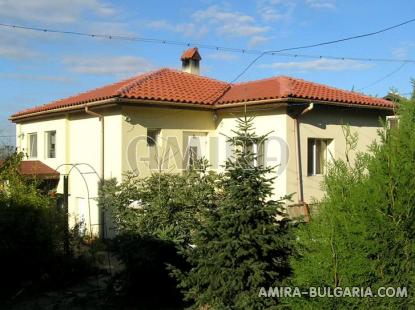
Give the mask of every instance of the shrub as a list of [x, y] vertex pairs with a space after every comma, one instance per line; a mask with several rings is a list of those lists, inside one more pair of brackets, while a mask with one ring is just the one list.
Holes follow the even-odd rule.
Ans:
[[186, 246], [191, 243], [193, 233], [200, 223], [201, 219], [200, 215], [202, 210], [209, 208], [216, 203], [215, 182], [219, 177], [213, 172], [207, 172], [208, 166], [206, 161], [201, 161], [196, 168], [185, 172], [181, 175], [165, 173], [157, 173], [148, 178], [137, 178], [131, 173], [126, 175], [123, 182], [119, 184], [114, 180], [105, 181], [101, 188], [99, 202], [102, 207], [110, 212], [117, 234], [130, 233], [153, 236], [153, 237], [174, 242], [178, 246]]
[[186, 270], [190, 268], [178, 250], [188, 247], [193, 241], [193, 236], [202, 219], [200, 215], [202, 210], [209, 208], [215, 203], [215, 190], [214, 185], [217, 175], [212, 172], [207, 172], [207, 163], [203, 161], [199, 163], [198, 167], [182, 174], [157, 173], [146, 179], [140, 179], [131, 174], [127, 174], [123, 182], [119, 184], [114, 180], [105, 181], [101, 188], [99, 204], [109, 211], [113, 218], [118, 236], [114, 240], [114, 250], [116, 254], [124, 264], [125, 268], [116, 278], [116, 284], [121, 287], [121, 294], [123, 301], [143, 308], [151, 305], [157, 309], [168, 305], [172, 306], [181, 304], [183, 297], [177, 286], [176, 280], [169, 276], [168, 265], [174, 265]]
[[40, 190], [36, 181], [27, 179], [19, 174], [19, 164], [23, 157], [23, 154], [16, 154], [8, 158], [0, 170], [0, 220], [0, 265], [1, 272], [0, 299], [8, 299], [19, 294], [51, 287], [59, 286], [72, 279], [77, 271], [84, 272], [87, 268], [82, 260], [77, 260], [72, 257], [63, 255], [63, 239], [65, 214], [56, 207], [56, 202]]
[[112, 285], [117, 292], [115, 303], [119, 304], [139, 306], [142, 309], [170, 309], [181, 306], [183, 297], [177, 287], [177, 283], [169, 274], [166, 270], [166, 266], [172, 264], [183, 268], [187, 268], [186, 261], [177, 252], [176, 244], [170, 241], [143, 235], [126, 233], [116, 237], [113, 243], [113, 249], [119, 259], [125, 264], [125, 270], [114, 277]]

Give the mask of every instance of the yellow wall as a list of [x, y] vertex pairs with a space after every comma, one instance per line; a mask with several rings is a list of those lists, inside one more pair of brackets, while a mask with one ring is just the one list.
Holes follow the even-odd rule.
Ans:
[[[359, 137], [357, 150], [363, 152], [368, 150], [368, 146], [377, 138], [377, 131], [379, 128], [379, 118], [383, 117], [387, 114], [378, 110], [342, 108], [338, 107], [319, 106], [315, 106], [313, 110], [300, 117], [301, 158], [304, 194], [304, 199], [307, 203], [322, 197], [321, 185], [323, 175], [307, 176], [307, 139], [312, 138], [333, 139], [331, 149], [335, 159], [345, 159], [346, 147], [346, 143], [341, 124], [349, 124], [352, 133], [357, 133]], [[290, 193], [294, 192], [298, 193], [297, 180], [297, 170], [295, 144], [294, 119], [290, 117], [287, 123], [287, 140], [288, 144], [292, 150], [287, 170], [287, 191]], [[351, 151], [350, 156], [352, 163], [357, 153]], [[295, 199], [298, 201], [296, 194]]]
[[[122, 129], [123, 148], [122, 171], [136, 171], [139, 175], [144, 177], [150, 175], [149, 160], [145, 160], [150, 156], [146, 142], [147, 128], [161, 129], [161, 145], [159, 149], [159, 159], [157, 161], [164, 171], [173, 172], [180, 172], [184, 167], [183, 159], [185, 152], [185, 144], [184, 140], [185, 132], [205, 133], [210, 138], [215, 132], [215, 121], [213, 111], [190, 110], [149, 107], [133, 107], [125, 106], [122, 111], [123, 116]], [[211, 157], [207, 153], [205, 157]]]
[[[69, 178], [69, 210], [71, 227], [80, 220], [83, 214], [87, 230], [91, 227], [94, 233], [99, 232], [99, 215], [97, 203], [99, 181], [101, 176], [101, 125], [99, 119], [81, 112], [50, 120], [38, 120], [20, 124], [17, 133], [17, 145], [20, 151], [27, 152], [27, 133], [38, 132], [38, 157], [33, 159], [40, 160], [52, 168], [58, 170], [61, 174], [61, 178], [71, 170]], [[121, 181], [121, 145], [122, 141], [121, 132], [121, 115], [116, 111], [102, 111], [105, 115], [105, 177], [110, 178], [114, 177]], [[56, 158], [52, 159], [46, 158], [45, 131], [56, 130]], [[58, 187], [58, 192], [63, 193], [63, 182], [61, 181]], [[18, 138], [23, 132], [23, 139]]]
[[[253, 126], [257, 135], [265, 135], [269, 133], [266, 150], [267, 166], [274, 167], [271, 177], [277, 176], [274, 185], [274, 198], [278, 199], [287, 194], [286, 183], [286, 177], [285, 165], [288, 161], [290, 155], [290, 151], [285, 143], [287, 132], [287, 116], [284, 108], [275, 108], [271, 110], [264, 110], [259, 107], [252, 107], [247, 113], [248, 117], [255, 116]], [[219, 138], [219, 166], [223, 166], [227, 158], [226, 141], [226, 136], [231, 137], [235, 135], [232, 131], [237, 129], [237, 121], [238, 117], [244, 117], [243, 108], [226, 111], [219, 111], [218, 117], [216, 133]]]
[[[170, 149], [169, 157], [164, 157], [163, 171], [172, 172], [181, 172], [185, 167], [185, 155], [188, 136], [206, 136], [206, 148], [205, 157], [210, 161], [212, 168], [221, 171], [227, 157], [225, 135], [232, 136], [232, 130], [236, 129], [236, 118], [244, 115], [241, 108], [226, 109], [215, 112], [211, 110], [200, 110], [137, 106], [123, 106], [119, 108], [96, 111], [105, 115], [105, 178], [116, 178], [121, 181], [123, 173], [138, 168], [139, 175], [145, 177], [151, 174], [148, 162], [149, 153], [146, 141], [147, 128], [161, 128], [161, 155]], [[69, 190], [71, 195], [69, 208], [72, 226], [79, 217], [80, 211], [84, 213], [87, 226], [91, 225], [94, 232], [98, 231], [99, 217], [96, 199], [98, 195], [98, 185], [101, 166], [101, 125], [98, 118], [80, 112], [53, 118], [19, 123], [17, 129], [17, 145], [21, 151], [27, 151], [27, 133], [38, 132], [38, 159], [56, 170], [61, 164], [76, 164], [86, 181], [87, 188], [80, 173], [75, 169], [70, 176]], [[379, 127], [378, 117], [386, 114], [377, 110], [370, 110], [314, 106], [313, 110], [301, 117], [300, 134], [301, 132], [302, 169], [305, 201], [309, 202], [314, 198], [321, 198], [320, 184], [323, 176], [307, 176], [307, 138], [333, 138], [332, 150], [335, 158], [344, 158], [345, 144], [341, 124], [350, 124], [352, 132], [357, 132], [359, 136], [358, 150], [365, 151], [367, 147], [377, 136], [376, 132]], [[271, 133], [271, 140], [267, 149], [268, 165], [277, 167], [272, 177], [277, 176], [274, 187], [274, 198], [298, 192], [294, 126], [294, 120], [286, 114], [285, 108], [264, 109], [264, 107], [257, 106], [248, 109], [248, 116], [255, 116], [254, 124], [257, 134], [261, 135]], [[53, 159], [45, 158], [45, 131], [57, 130], [57, 157]], [[69, 171], [70, 166], [62, 166], [59, 170], [63, 175]], [[62, 183], [57, 190], [62, 193]], [[296, 194], [292, 200], [297, 201]], [[169, 164], [164, 163], [169, 158]]]

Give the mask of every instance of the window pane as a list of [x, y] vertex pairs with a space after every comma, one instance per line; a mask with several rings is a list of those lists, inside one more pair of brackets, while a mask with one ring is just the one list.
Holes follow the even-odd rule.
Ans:
[[150, 146], [155, 146], [157, 144], [160, 133], [160, 129], [148, 129], [147, 132], [147, 145]]
[[394, 128], [398, 128], [398, 122], [399, 122], [398, 118], [394, 117], [392, 119], [392, 117], [388, 119], [388, 122], [389, 128], [393, 129]]
[[257, 160], [258, 166], [265, 166], [265, 146], [266, 140], [265, 140], [260, 143], [259, 143], [257, 151], [258, 152], [257, 156]]
[[321, 174], [322, 172], [321, 168], [322, 166], [322, 159], [321, 161], [322, 155], [322, 140], [316, 140], [315, 146], [316, 150], [315, 159], [314, 158], [316, 167], [315, 170], [315, 174]]
[[56, 156], [56, 131], [52, 131], [47, 133], [47, 154], [48, 158], [55, 158]]
[[198, 150], [197, 146], [190, 146], [189, 149], [189, 157], [188, 168], [193, 167], [199, 158], [198, 157]]
[[320, 172], [318, 173], [323, 174], [325, 171], [325, 167], [327, 159], [327, 148], [328, 140], [320, 140], [320, 148], [321, 148], [319, 160], [320, 162]]
[[315, 139], [308, 139], [307, 154], [307, 164], [308, 170], [307, 168], [308, 175], [313, 175], [314, 173], [314, 168], [313, 170], [314, 164], [314, 150], [313, 148]]
[[29, 134], [29, 157], [37, 157], [37, 134]]

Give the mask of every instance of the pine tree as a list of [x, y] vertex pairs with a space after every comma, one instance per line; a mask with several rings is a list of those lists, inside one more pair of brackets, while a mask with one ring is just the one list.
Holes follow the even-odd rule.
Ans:
[[184, 252], [193, 268], [187, 272], [174, 271], [175, 276], [179, 279], [181, 288], [184, 290], [186, 298], [194, 303], [194, 308], [206, 307], [210, 309], [270, 309], [279, 302], [276, 298], [258, 297], [261, 286], [267, 288], [281, 285], [281, 281], [289, 275], [288, 257], [290, 253], [289, 223], [283, 210], [285, 197], [280, 200], [271, 200], [273, 178], [267, 177], [274, 169], [258, 165], [259, 159], [253, 152], [253, 145], [263, 143], [267, 136], [256, 136], [253, 127], [253, 118], [238, 119], [238, 126], [234, 137], [228, 139], [234, 148], [234, 156], [226, 162], [226, 170], [220, 188], [217, 208], [208, 210], [202, 223], [196, 233], [194, 246]]
[[292, 284], [306, 289], [311, 286], [316, 287], [344, 288], [349, 287], [370, 287], [374, 295], [379, 287], [407, 287], [408, 298], [314, 298], [286, 299], [293, 309], [411, 309], [415, 307], [414, 289], [415, 281], [415, 171], [414, 167], [415, 149], [415, 105], [411, 103], [402, 103], [399, 110], [400, 119], [398, 128], [389, 128], [385, 125], [379, 134], [379, 142], [372, 145], [368, 154], [360, 154], [354, 165], [341, 160], [335, 161], [324, 181], [325, 196], [318, 207], [318, 211], [314, 216], [310, 224], [302, 226], [295, 233], [297, 238], [295, 248], [298, 255], [292, 260], [293, 274]]

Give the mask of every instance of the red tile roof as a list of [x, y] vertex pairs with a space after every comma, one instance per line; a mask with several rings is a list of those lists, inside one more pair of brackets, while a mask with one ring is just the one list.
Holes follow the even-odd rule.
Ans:
[[[25, 176], [32, 177], [36, 177], [40, 179], [55, 179], [60, 177], [60, 173], [57, 171], [51, 168], [42, 162], [37, 160], [29, 160], [25, 161], [21, 161], [19, 168], [21, 174]], [[4, 161], [0, 160], [0, 167], [4, 165]]]
[[181, 57], [182, 62], [184, 60], [194, 59], [192, 60], [200, 60], [202, 59], [199, 53], [197, 48], [190, 48], [183, 52], [183, 53]]
[[390, 101], [340, 89], [300, 79], [283, 76], [276, 77], [260, 80], [235, 84], [225, 93], [223, 97], [218, 100], [217, 104], [223, 104], [237, 102], [243, 102], [256, 100], [277, 99], [289, 98], [304, 99], [333, 102], [362, 105], [374, 106], [386, 108], [393, 108], [395, 104]]
[[105, 99], [122, 98], [208, 105], [219, 107], [229, 103], [253, 101], [269, 99], [278, 99], [291, 98], [322, 101], [383, 108], [394, 108], [394, 103], [380, 98], [376, 98], [349, 91], [339, 89], [316, 83], [294, 78], [282, 76], [242, 83], [232, 84], [209, 78], [166, 68], [141, 75], [57, 101], [44, 105], [25, 110], [12, 115], [12, 119], [22, 117], [34, 113], [45, 112], [63, 108], [80, 108], [84, 104]]
[[203, 104], [213, 104], [212, 93], [217, 95], [222, 93], [221, 89], [225, 90], [228, 85], [224, 82], [171, 69], [160, 69], [160, 70], [147, 73], [140, 75], [112, 84], [89, 91], [44, 105], [25, 110], [12, 115], [12, 118], [28, 114], [46, 111], [80, 105], [91, 102], [113, 98], [123, 98], [177, 102]]

